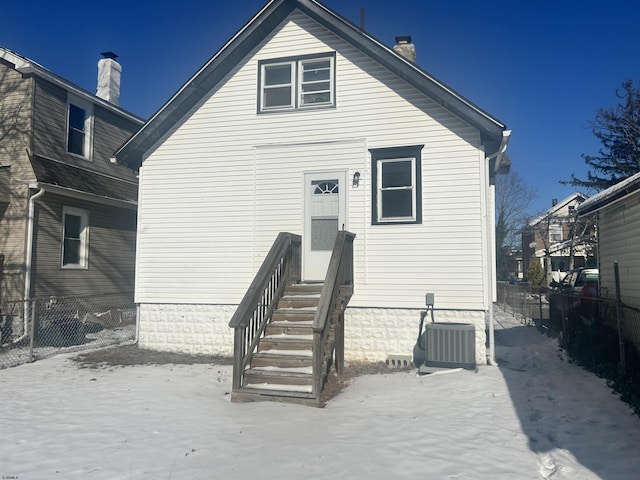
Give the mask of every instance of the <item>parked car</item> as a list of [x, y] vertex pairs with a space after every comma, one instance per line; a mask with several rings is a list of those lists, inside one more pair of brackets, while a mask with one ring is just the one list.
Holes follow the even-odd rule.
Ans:
[[552, 282], [548, 293], [548, 297], [551, 320], [557, 320], [561, 321], [563, 316], [575, 315], [579, 316], [585, 321], [592, 321], [595, 315], [596, 303], [589, 298], [597, 297], [599, 292], [599, 270], [595, 268], [579, 268], [570, 271], [561, 282]]

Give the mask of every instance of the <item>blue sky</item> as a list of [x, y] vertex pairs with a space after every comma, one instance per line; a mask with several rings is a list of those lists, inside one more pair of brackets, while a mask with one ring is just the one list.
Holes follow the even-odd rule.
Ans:
[[[547, 209], [553, 198], [563, 199], [576, 189], [559, 184], [574, 172], [580, 177], [586, 177], [586, 166], [580, 155], [597, 153], [599, 146], [589, 127], [597, 109], [617, 104], [616, 91], [626, 79], [640, 80], [640, 37], [637, 33], [640, 3], [633, 0], [510, 0], [402, 0], [325, 0], [324, 4], [358, 25], [361, 7], [365, 9], [365, 30], [390, 47], [396, 35], [411, 35], [417, 49], [417, 62], [421, 67], [514, 130], [508, 151], [514, 167], [531, 187], [538, 189], [538, 199], [531, 207], [531, 214]], [[102, 51], [116, 52], [123, 67], [121, 106], [145, 118], [162, 106], [215, 52], [265, 4], [266, 0], [113, 1], [104, 2], [21, 0], [3, 4], [0, 45], [32, 59], [87, 90], [95, 91], [96, 65]]]

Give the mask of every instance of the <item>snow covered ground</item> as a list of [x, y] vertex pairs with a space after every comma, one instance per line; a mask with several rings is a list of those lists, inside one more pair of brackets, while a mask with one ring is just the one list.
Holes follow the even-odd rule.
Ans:
[[496, 334], [499, 367], [481, 367], [478, 372], [463, 371], [420, 377], [411, 372], [359, 377], [323, 409], [267, 402], [239, 404], [229, 402], [231, 367], [211, 365], [174, 365], [81, 369], [66, 354], [0, 372], [0, 478], [25, 480], [48, 479], [241, 479], [259, 477], [265, 479], [383, 479], [406, 478], [447, 479], [635, 479], [640, 475], [640, 420], [606, 386], [604, 381], [566, 361], [553, 340], [497, 311], [500, 330]]

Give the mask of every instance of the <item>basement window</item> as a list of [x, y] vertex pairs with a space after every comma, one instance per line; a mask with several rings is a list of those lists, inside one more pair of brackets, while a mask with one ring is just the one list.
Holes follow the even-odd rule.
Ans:
[[328, 54], [271, 60], [259, 62], [259, 99], [258, 112], [262, 113], [273, 111], [296, 110], [323, 107], [330, 107], [335, 105], [335, 53]]
[[380, 224], [421, 223], [422, 219], [421, 157], [421, 151], [423, 145], [414, 146], [370, 149], [372, 164], [372, 178], [375, 183], [372, 193], [372, 224]]

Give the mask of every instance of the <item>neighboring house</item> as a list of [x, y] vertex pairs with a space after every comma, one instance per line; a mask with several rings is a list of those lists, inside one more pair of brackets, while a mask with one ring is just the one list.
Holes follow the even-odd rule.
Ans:
[[552, 207], [528, 223], [522, 231], [522, 247], [523, 269], [525, 276], [530, 263], [534, 259], [540, 262], [544, 269], [548, 253], [550, 257], [551, 272], [553, 280], [560, 281], [571, 267], [571, 259], [573, 255], [573, 268], [584, 267], [589, 253], [587, 244], [583, 239], [590, 232], [575, 232], [576, 220], [576, 208], [588, 198], [584, 195], [577, 192], [558, 202], [556, 198], [552, 200]]
[[0, 286], [0, 296], [5, 301], [32, 297], [69, 296], [133, 291], [137, 197], [136, 171], [113, 163], [113, 152], [144, 124], [142, 119], [118, 107], [120, 66], [111, 54], [99, 61], [100, 80], [97, 97], [30, 60], [0, 47], [0, 254], [4, 256], [4, 269]]
[[616, 298], [614, 264], [618, 261], [621, 300], [627, 304], [640, 309], [640, 251], [638, 239], [640, 235], [640, 172], [625, 180], [593, 196], [578, 207], [578, 214], [582, 216], [595, 213], [596, 217], [598, 236], [598, 266], [600, 274], [600, 286], [601, 294], [610, 298]]
[[[280, 231], [302, 235], [302, 280], [323, 280], [337, 229], [355, 232], [354, 294], [345, 315], [345, 351], [348, 358], [384, 360], [393, 355], [412, 355], [427, 291], [435, 294], [436, 321], [469, 323], [475, 326], [477, 362], [487, 363], [485, 328], [492, 328], [492, 304], [495, 298], [494, 175], [508, 172], [509, 162], [503, 158], [510, 132], [504, 125], [402, 56], [314, 0], [272, 0], [193, 76], [116, 155], [120, 162], [141, 165], [135, 301], [139, 304], [139, 341], [142, 348], [187, 352], [230, 354], [233, 350], [233, 333], [227, 324]], [[401, 38], [399, 50], [412, 48], [409, 38]]]

